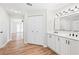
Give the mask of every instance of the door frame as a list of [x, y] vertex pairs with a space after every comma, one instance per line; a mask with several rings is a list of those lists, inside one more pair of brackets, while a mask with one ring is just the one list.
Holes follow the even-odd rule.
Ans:
[[[26, 19], [24, 20], [24, 24], [26, 19], [27, 19], [28, 22], [28, 17], [32, 17], [32, 16], [43, 16], [43, 18], [45, 22], [45, 39], [44, 39], [44, 45], [42, 46], [47, 47], [47, 44], [46, 43], [47, 43], [47, 36], [46, 35], [48, 34], [46, 32], [47, 32], [47, 26], [46, 25], [47, 25], [47, 19], [46, 16], [47, 15], [46, 12], [43, 12], [42, 14], [32, 14], [32, 15], [27, 15]], [[24, 42], [25, 44], [29, 42], [26, 42], [26, 40], [24, 39]], [[26, 27], [28, 27], [28, 24], [26, 25]], [[25, 36], [23, 35], [23, 37]], [[25, 25], [24, 25], [25, 26]], [[24, 31], [25, 32], [25, 31]]]

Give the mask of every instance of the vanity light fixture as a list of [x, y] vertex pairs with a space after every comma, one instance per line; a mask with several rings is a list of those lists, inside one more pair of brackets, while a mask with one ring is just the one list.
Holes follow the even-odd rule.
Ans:
[[77, 6], [74, 7], [77, 9]]
[[79, 9], [77, 5], [76, 4], [75, 9]]
[[60, 16], [57, 14], [56, 12], [56, 16]]
[[63, 15], [60, 11], [59, 13], [61, 17]]
[[67, 13], [69, 12], [63, 11], [63, 13]]
[[24, 20], [21, 21], [24, 22]]
[[76, 6], [75, 5], [74, 11], [78, 11], [79, 8]]
[[69, 8], [68, 11], [74, 11], [74, 10]]

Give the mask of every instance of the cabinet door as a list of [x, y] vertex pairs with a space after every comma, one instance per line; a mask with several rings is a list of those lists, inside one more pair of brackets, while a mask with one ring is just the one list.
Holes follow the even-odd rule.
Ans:
[[48, 34], [48, 41], [47, 39], [48, 44], [47, 42], [48, 46], [49, 47], [53, 50], [55, 50], [56, 43], [55, 42], [55, 37], [54, 36], [50, 34], [49, 36]]
[[67, 55], [70, 54], [70, 50], [69, 39], [68, 39], [61, 37], [60, 36], [61, 41], [60, 48], [60, 54], [62, 54], [63, 56], [63, 54]]
[[56, 50], [56, 39], [58, 39], [58, 37], [54, 35], [52, 35], [52, 41], [53, 49]]
[[60, 53], [60, 48], [61, 50], [60, 45], [60, 38], [57, 36], [55, 36], [56, 44], [56, 50], [55, 50], [59, 55]]
[[52, 38], [52, 35], [50, 34], [48, 34], [47, 44], [49, 48], [52, 48], [52, 40], [51, 42]]
[[70, 55], [70, 39], [65, 39], [67, 40], [66, 49], [66, 55]]
[[70, 48], [70, 54], [73, 55], [79, 55], [79, 41], [74, 40], [70, 40], [70, 46], [71, 50]]
[[66, 42], [67, 42], [65, 38], [60, 37], [61, 41], [61, 43], [60, 47], [61, 49], [60, 48], [61, 53], [62, 54], [66, 54]]

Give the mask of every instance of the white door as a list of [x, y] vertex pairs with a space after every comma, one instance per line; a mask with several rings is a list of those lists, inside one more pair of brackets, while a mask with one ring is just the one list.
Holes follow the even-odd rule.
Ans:
[[70, 40], [70, 54], [73, 55], [79, 55], [79, 41], [74, 40]]
[[28, 31], [27, 36], [28, 37], [27, 41], [34, 44], [40, 44], [41, 45], [42, 44], [43, 45], [45, 37], [45, 22], [43, 18], [43, 16], [31, 16], [29, 17], [28, 18], [28, 29], [27, 27]]
[[33, 27], [35, 25], [33, 24], [34, 22], [32, 18], [30, 17], [29, 16], [28, 20], [27, 24], [28, 22], [27, 29], [27, 42], [31, 43], [35, 43], [33, 41], [35, 40], [34, 35], [35, 37], [34, 32], [33, 28], [34, 29]]

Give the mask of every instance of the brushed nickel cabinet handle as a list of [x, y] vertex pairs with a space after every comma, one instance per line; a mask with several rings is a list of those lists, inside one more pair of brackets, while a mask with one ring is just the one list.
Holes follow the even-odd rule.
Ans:
[[66, 43], [67, 45], [67, 41], [66, 39]]
[[68, 41], [68, 46], [70, 43], [70, 41]]

